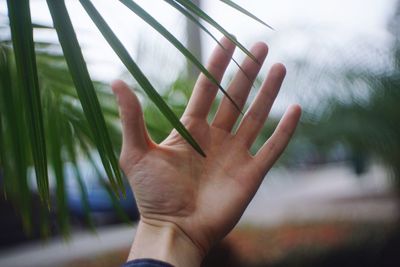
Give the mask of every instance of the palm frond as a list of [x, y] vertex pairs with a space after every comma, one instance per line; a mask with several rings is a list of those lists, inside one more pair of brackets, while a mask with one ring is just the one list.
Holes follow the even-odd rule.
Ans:
[[[189, 12], [179, 4], [177, 3], [173, 0], [163, 0], [173, 7], [182, 14], [194, 23], [208, 35], [227, 53], [226, 49], [216, 37], [201, 23], [199, 21], [193, 14]], [[235, 64], [242, 72], [249, 81], [250, 79], [248, 75], [243, 69], [237, 61], [232, 57], [232, 60]]]
[[20, 98], [20, 88], [13, 83], [17, 78], [10, 73], [11, 63], [10, 53], [8, 48], [0, 46], [0, 114], [3, 131], [1, 141], [2, 158], [1, 159], [2, 168], [4, 173], [7, 197], [15, 203], [20, 211], [22, 216], [24, 229], [29, 233], [30, 229], [31, 214], [29, 205], [30, 201], [30, 194], [28, 185], [27, 176], [29, 145], [27, 133], [24, 129], [25, 123], [24, 117], [25, 109], [24, 101]]
[[219, 0], [231, 7], [237, 10], [242, 13], [258, 22], [267, 27], [271, 29], [271, 30], [275, 30], [272, 27], [257, 17], [250, 12], [234, 2], [230, 0]]
[[15, 59], [17, 70], [18, 81], [22, 90], [20, 92], [25, 104], [27, 108], [25, 118], [28, 127], [33, 160], [35, 168], [36, 176], [38, 187], [42, 201], [49, 205], [49, 186], [47, 168], [46, 146], [41, 105], [34, 46], [32, 25], [28, 0], [15, 1], [7, 0]]
[[194, 14], [208, 23], [223, 34], [225, 36], [238, 47], [249, 57], [254, 61], [259, 64], [260, 64], [254, 55], [243, 45], [231, 34], [228, 32], [217, 22], [201, 9], [195, 5], [195, 4], [190, 1], [184, 0], [174, 0], [178, 3]]
[[54, 102], [50, 107], [47, 114], [48, 116], [47, 120], [48, 124], [46, 128], [48, 132], [49, 141], [52, 145], [50, 147], [50, 165], [53, 170], [56, 183], [56, 202], [58, 214], [58, 222], [62, 232], [65, 236], [69, 231], [68, 227], [69, 223], [68, 212], [66, 200], [66, 194], [64, 170], [64, 165], [65, 159], [63, 159], [62, 147], [62, 140], [65, 134], [65, 123], [63, 119], [64, 117], [59, 115], [59, 110], [54, 108], [60, 105], [59, 101], [55, 97], [49, 100]]
[[118, 164], [114, 152], [98, 99], [92, 82], [89, 75], [79, 44], [65, 5], [64, 0], [58, 1], [47, 0], [48, 5], [52, 16], [55, 28], [57, 32], [70, 73], [75, 86], [88, 122], [90, 126], [92, 135], [98, 149], [102, 162], [112, 186], [113, 190], [117, 192], [124, 187]]

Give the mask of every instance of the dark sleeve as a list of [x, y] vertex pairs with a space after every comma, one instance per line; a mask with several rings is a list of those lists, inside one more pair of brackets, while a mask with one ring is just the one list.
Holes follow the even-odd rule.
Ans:
[[136, 259], [138, 260], [133, 260], [128, 262], [121, 266], [124, 267], [173, 267], [171, 264], [167, 263], [152, 259]]

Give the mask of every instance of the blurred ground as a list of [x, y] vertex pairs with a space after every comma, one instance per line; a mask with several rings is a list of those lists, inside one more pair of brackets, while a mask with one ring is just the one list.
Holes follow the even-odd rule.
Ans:
[[398, 258], [400, 251], [399, 243], [400, 239], [394, 223], [382, 223], [330, 222], [324, 222], [301, 224], [285, 224], [273, 227], [240, 227], [236, 229], [224, 240], [210, 252], [203, 264], [204, 267], [289, 267], [295, 266], [300, 267], [348, 267], [359, 266], [368, 267], [399, 266], [400, 262]]
[[[110, 252], [112, 256], [107, 260], [108, 266], [118, 266], [118, 264], [123, 262], [127, 255], [129, 247], [134, 237], [135, 229], [134, 225], [115, 226], [98, 228], [96, 234], [89, 231], [77, 231], [72, 234], [69, 240], [65, 240], [61, 237], [56, 238], [41, 242], [34, 242], [8, 249], [0, 252], [0, 266], [9, 267], [20, 267], [24, 266], [39, 267], [44, 267], [69, 265], [73, 261], [85, 262], [100, 255], [106, 255]], [[111, 263], [113, 258], [117, 258], [117, 262]], [[123, 251], [122, 255], [118, 254], [119, 249]]]
[[[383, 246], [390, 237], [395, 235], [395, 231], [399, 217], [399, 205], [394, 193], [390, 190], [389, 181], [385, 179], [387, 175], [382, 167], [376, 166], [370, 168], [369, 172], [360, 177], [355, 176], [350, 168], [343, 164], [331, 164], [321, 167], [304, 170], [275, 170], [270, 173], [245, 213], [239, 225], [211, 255], [207, 266], [278, 266], [283, 262], [288, 266], [309, 266], [307, 265], [290, 265], [286, 258], [307, 259], [343, 248], [350, 248], [345, 251], [371, 246], [372, 251]], [[0, 266], [14, 267], [12, 266], [117, 266], [124, 262], [134, 235], [134, 226], [112, 226], [98, 229], [96, 236], [88, 232], [74, 232], [69, 242], [59, 238], [50, 240], [45, 243], [33, 243], [0, 251]], [[228, 259], [234, 260], [236, 265], [225, 262]], [[224, 264], [217, 261], [225, 258]]]
[[369, 171], [358, 177], [346, 163], [333, 163], [304, 170], [295, 170], [279, 169], [271, 171], [250, 204], [241, 220], [242, 224], [276, 225], [282, 223], [304, 222], [322, 220], [368, 221], [391, 221], [399, 218], [399, 204], [396, 200], [388, 175], [383, 167], [376, 165], [371, 165]]

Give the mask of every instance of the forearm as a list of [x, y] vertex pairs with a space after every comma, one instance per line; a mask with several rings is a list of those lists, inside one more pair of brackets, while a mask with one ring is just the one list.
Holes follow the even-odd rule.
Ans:
[[195, 267], [200, 265], [204, 256], [198, 248], [193, 243], [177, 226], [172, 223], [159, 222], [146, 220], [140, 220], [134, 241], [128, 257], [128, 261], [138, 259], [148, 258], [162, 261], [171, 264], [176, 267], [191, 266]]

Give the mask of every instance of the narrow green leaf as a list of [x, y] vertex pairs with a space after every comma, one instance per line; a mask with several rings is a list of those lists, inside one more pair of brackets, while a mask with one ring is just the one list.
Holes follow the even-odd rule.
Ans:
[[[226, 49], [216, 37], [202, 24], [200, 23], [198, 19], [179, 4], [177, 3], [173, 0], [163, 0], [165, 1], [189, 19], [194, 23], [212, 38], [220, 47], [224, 49], [225, 53], [227, 53]], [[249, 81], [250, 79], [247, 74], [236, 60], [232, 57], [232, 60], [236, 65], [242, 72], [246, 77]]]
[[44, 24], [34, 23], [32, 23], [32, 27], [34, 28], [41, 29], [54, 29], [50, 26], [48, 26]]
[[132, 224], [132, 222], [127, 214], [124, 210], [122, 206], [115, 195], [116, 194], [113, 194], [110, 188], [104, 181], [100, 179], [101, 184], [106, 191], [111, 201], [113, 208], [115, 211], [118, 217], [124, 222], [130, 224]]
[[97, 174], [96, 177], [99, 183], [106, 191], [111, 201], [113, 208], [115, 211], [118, 217], [123, 221], [127, 223], [131, 223], [131, 222], [128, 216], [121, 205], [116, 196], [112, 192], [108, 184], [106, 184], [102, 178], [102, 174], [98, 168], [95, 160], [90, 152], [87, 148], [86, 145], [82, 145], [85, 155], [90, 162], [94, 169]]
[[28, 0], [21, 0], [17, 1], [11, 0], [7, 0], [10, 24], [18, 79], [21, 87], [21, 95], [24, 100], [24, 104], [26, 107], [26, 124], [28, 126], [32, 153], [39, 193], [42, 201], [49, 206], [49, 189], [47, 167], [46, 145], [43, 124], [42, 109], [40, 99], [40, 94], [37, 73], [36, 61], [34, 49], [32, 25]]
[[81, 199], [83, 206], [84, 214], [86, 222], [92, 231], [95, 231], [94, 224], [90, 213], [90, 209], [88, 193], [81, 173], [80, 167], [78, 166], [77, 157], [78, 154], [76, 150], [77, 145], [76, 143], [74, 130], [70, 124], [65, 131], [66, 147], [69, 158], [73, 166], [75, 177], [78, 183], [80, 192]]
[[[7, 111], [9, 108], [7, 104], [6, 97], [7, 90], [10, 91], [10, 88], [6, 88], [11, 85], [11, 78], [8, 71], [8, 64], [5, 51], [1, 45], [0, 47], [0, 174], [3, 178], [4, 184], [4, 193], [6, 198], [9, 198], [9, 194], [13, 197], [15, 189], [15, 181], [11, 180], [12, 172], [9, 163], [11, 159], [13, 154], [12, 148], [9, 148], [10, 145], [6, 138], [7, 134], [11, 130], [7, 129], [7, 133], [6, 131], [7, 125], [6, 125], [8, 114], [13, 112]], [[8, 158], [6, 155], [6, 151], [10, 152], [9, 153]]]
[[50, 217], [50, 210], [42, 206], [40, 206], [38, 212], [36, 209], [36, 213], [39, 213], [39, 218], [40, 234], [43, 239], [46, 240], [51, 236]]
[[62, 144], [61, 139], [63, 139], [64, 133], [62, 128], [63, 118], [59, 114], [57, 109], [59, 105], [59, 100], [55, 97], [50, 100], [56, 102], [51, 105], [48, 109], [47, 120], [48, 125], [47, 126], [49, 149], [50, 160], [50, 164], [54, 172], [56, 183], [56, 195], [57, 215], [58, 223], [64, 236], [66, 236], [69, 232], [69, 221], [68, 210], [66, 200], [65, 178], [64, 175], [64, 162], [62, 158]]
[[27, 133], [24, 129], [26, 124], [24, 119], [25, 109], [24, 101], [21, 97], [23, 88], [20, 87], [15, 81], [17, 78], [12, 74], [11, 69], [10, 54], [8, 50], [4, 49], [0, 45], [0, 109], [3, 117], [2, 121], [5, 131], [3, 135], [1, 148], [3, 156], [3, 161], [4, 179], [7, 184], [8, 197], [14, 202], [21, 214], [24, 229], [29, 235], [31, 232], [31, 211], [30, 207], [31, 199], [31, 193], [28, 186], [27, 177], [29, 145], [28, 140]]
[[96, 145], [104, 167], [114, 191], [118, 193], [118, 189], [123, 190], [123, 183], [118, 164], [108, 132], [98, 99], [85, 62], [74, 30], [66, 8], [64, 0], [46, 0], [53, 20], [54, 26], [57, 32], [71, 76], [75, 86]]
[[80, 0], [81, 4], [92, 19], [104, 37], [119, 57], [128, 70], [133, 76], [149, 97], [153, 102], [170, 122], [173, 126], [192, 147], [203, 156], [205, 156], [205, 154], [195, 140], [166, 103], [158, 93], [131, 57], [123, 45], [89, 0]]
[[86, 222], [92, 231], [95, 231], [94, 223], [92, 217], [90, 213], [90, 208], [88, 192], [83, 180], [82, 174], [76, 161], [72, 164], [74, 164], [75, 177], [76, 177], [78, 183], [81, 196], [81, 200], [83, 204], [84, 214]]
[[[10, 172], [8, 167], [6, 153], [5, 154], [6, 148], [6, 142], [4, 136], [4, 132], [5, 132], [3, 124], [4, 124], [2, 111], [0, 108], [0, 177], [2, 177], [3, 181], [4, 188], [3, 189], [4, 196], [6, 200], [10, 197], [7, 196], [13, 192], [12, 180], [7, 178], [4, 178], [10, 175]], [[1, 87], [0, 90], [2, 90]]]
[[[218, 86], [218, 87], [223, 93], [226, 96], [239, 112], [241, 112], [240, 108], [224, 89], [211, 73], [207, 70], [191, 52], [163, 26], [155, 19], [148, 13], [138, 5], [132, 0], [119, 0], [137, 15], [143, 19], [147, 23], [151, 26], [170, 42], [172, 44], [186, 57], [208, 78], [211, 82]], [[81, 2], [86, 2], [89, 0], [81, 0]]]
[[219, 0], [221, 1], [233, 8], [244, 14], [260, 23], [265, 26], [271, 29], [271, 30], [275, 30], [272, 27], [257, 17], [250, 12], [245, 9], [239, 5], [234, 2], [230, 0]]
[[187, 0], [174, 0], [177, 2], [188, 10], [208, 23], [223, 34], [225, 36], [254, 61], [259, 64], [260, 64], [254, 55], [248, 50], [239, 42], [237, 40], [233, 35], [226, 31], [223, 27], [207, 14], [192, 2]]

